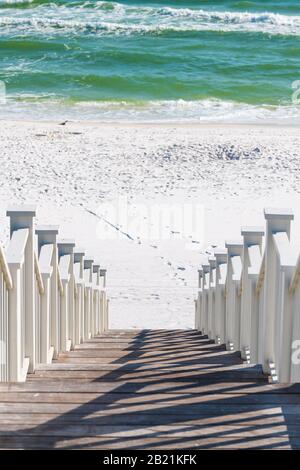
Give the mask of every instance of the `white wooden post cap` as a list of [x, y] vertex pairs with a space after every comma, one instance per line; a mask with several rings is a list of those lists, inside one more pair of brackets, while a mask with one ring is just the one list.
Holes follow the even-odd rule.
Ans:
[[76, 263], [81, 262], [85, 254], [85, 249], [80, 247], [76, 248], [75, 248], [73, 252], [74, 254], [74, 262]]
[[241, 234], [244, 236], [249, 234], [250, 236], [251, 234], [263, 236], [265, 232], [263, 227], [253, 226], [246, 226], [241, 228]]
[[237, 241], [231, 241], [231, 240], [225, 242], [225, 247], [227, 248], [228, 252], [228, 256], [240, 256], [242, 253], [243, 246], [243, 242], [239, 240]]
[[78, 247], [74, 249], [74, 254], [80, 255], [84, 256], [85, 254], [85, 249], [81, 247]]
[[208, 273], [210, 270], [210, 265], [207, 261], [207, 263], [203, 263], [202, 265], [202, 269], [204, 274]]
[[19, 205], [21, 206], [15, 205], [17, 206], [11, 206], [7, 209], [6, 214], [7, 216], [12, 217], [12, 216], [19, 217], [19, 216], [26, 217], [35, 217], [36, 215], [36, 206], [34, 205]]
[[217, 265], [226, 263], [227, 261], [228, 252], [226, 248], [218, 248], [214, 250], [214, 255], [216, 259], [216, 263]]
[[7, 209], [6, 214], [10, 219], [10, 235], [15, 230], [26, 228], [33, 229], [33, 220], [36, 215], [36, 206], [32, 205], [22, 205], [20, 206], [12, 206]]
[[201, 266], [198, 270], [198, 286], [200, 289], [201, 285], [201, 280], [203, 277], [203, 269]]
[[35, 233], [37, 235], [38, 239], [38, 249], [40, 253], [40, 251], [42, 246], [45, 245], [55, 245], [59, 229], [59, 226], [53, 225], [41, 225], [36, 228]]
[[245, 245], [260, 244], [265, 233], [265, 231], [263, 227], [251, 226], [247, 226], [249, 227], [242, 227], [241, 230], [241, 235], [243, 236], [244, 242]]
[[41, 226], [37, 226], [35, 232], [37, 234], [45, 234], [43, 233], [55, 234], [57, 235], [59, 231], [59, 226], [57, 225], [39, 225]]
[[285, 232], [290, 233], [290, 226], [291, 222], [294, 218], [294, 215], [291, 209], [282, 209], [264, 208], [264, 214], [267, 224], [267, 233]]
[[59, 226], [53, 225], [41, 225], [36, 228], [35, 232], [38, 237], [38, 242], [39, 246], [45, 244], [52, 244], [56, 242], [56, 238], [58, 234], [59, 230]]
[[99, 262], [95, 262], [97, 263], [93, 264], [93, 271], [94, 273], [98, 273], [98, 272], [100, 269], [100, 264]]
[[60, 256], [71, 254], [73, 254], [73, 252], [75, 245], [75, 241], [71, 239], [62, 239], [57, 242], [57, 243], [59, 255]]
[[265, 208], [264, 211], [264, 215], [266, 220], [273, 219], [278, 219], [278, 218], [282, 219], [293, 220], [294, 216], [293, 211], [289, 208], [285, 208], [281, 209], [277, 208]]
[[84, 260], [84, 269], [88, 269], [92, 268], [94, 262], [94, 258], [90, 257], [86, 257]]

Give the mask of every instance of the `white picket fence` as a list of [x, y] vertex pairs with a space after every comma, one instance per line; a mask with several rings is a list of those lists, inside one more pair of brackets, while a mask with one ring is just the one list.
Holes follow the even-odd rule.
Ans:
[[6, 214], [10, 219], [10, 240], [6, 253], [0, 246], [0, 381], [13, 382], [25, 381], [28, 372], [32, 373], [40, 363], [49, 363], [61, 353], [69, 350], [84, 341], [108, 329], [108, 302], [105, 291], [106, 281], [106, 269], [100, 269], [100, 265], [91, 258], [85, 257], [84, 250], [76, 248], [73, 240], [57, 240], [58, 226], [43, 226], [34, 228], [35, 207], [23, 206], [9, 209]]
[[199, 268], [199, 289], [196, 301], [195, 328], [219, 344], [225, 344], [229, 351], [240, 351], [242, 359], [250, 363], [262, 365], [263, 372], [270, 375], [273, 380], [283, 383], [300, 382], [300, 258], [299, 253], [290, 237], [290, 226], [294, 216], [290, 210], [265, 209], [264, 213], [266, 224], [266, 229], [258, 227], [246, 227], [241, 230], [242, 240], [226, 242], [224, 249], [215, 249], [214, 254]]

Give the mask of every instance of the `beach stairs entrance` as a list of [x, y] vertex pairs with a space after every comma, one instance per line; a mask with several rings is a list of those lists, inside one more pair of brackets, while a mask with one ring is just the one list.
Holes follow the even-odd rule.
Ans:
[[0, 448], [44, 449], [48, 448], [81, 449], [218, 449], [244, 448], [287, 449], [300, 447], [300, 389], [298, 385], [271, 384], [259, 366], [245, 364], [238, 353], [226, 350], [225, 346], [216, 344], [195, 330], [164, 330], [120, 331], [112, 330], [87, 340], [70, 351], [62, 353], [51, 363], [37, 365], [34, 373], [29, 373], [25, 383], [0, 383]]
[[[249, 364], [234, 341], [220, 341], [205, 330], [217, 313], [231, 313], [231, 305], [239, 306], [238, 297], [246, 292], [248, 277], [237, 278], [245, 259], [241, 246], [227, 246], [227, 258], [221, 252], [219, 261], [213, 259], [199, 271], [199, 278], [213, 276], [213, 269], [222, 270], [221, 283], [200, 284], [196, 308], [196, 330], [165, 330], [117, 331], [108, 329], [108, 301], [106, 295], [106, 270], [71, 240], [57, 240], [58, 226], [34, 226], [35, 207], [12, 207], [7, 212], [10, 222], [10, 240], [6, 252], [0, 248], [0, 449], [26, 448], [106, 449], [271, 448], [300, 448], [300, 384], [270, 383], [274, 378], [264, 366]], [[298, 260], [287, 266], [284, 255], [289, 247], [289, 214], [284, 214], [284, 222], [278, 225], [279, 232], [273, 233], [278, 214], [267, 212], [273, 228], [268, 231], [270, 244], [264, 257], [261, 250], [261, 234], [251, 234], [251, 244], [245, 243], [243, 250], [256, 253], [256, 292], [261, 296], [264, 291], [261, 286], [269, 286], [272, 273], [277, 273], [278, 285], [282, 286], [282, 307], [290, 306], [289, 298], [298, 294]], [[270, 252], [278, 257], [278, 272], [272, 268]], [[221, 304], [210, 302], [220, 294]], [[280, 362], [279, 376], [287, 370]], [[286, 339], [288, 330], [286, 321], [283, 329]], [[270, 341], [276, 328], [266, 335]], [[242, 310], [235, 308], [234, 313], [239, 316]], [[265, 307], [268, 303], [262, 302], [262, 313]]]

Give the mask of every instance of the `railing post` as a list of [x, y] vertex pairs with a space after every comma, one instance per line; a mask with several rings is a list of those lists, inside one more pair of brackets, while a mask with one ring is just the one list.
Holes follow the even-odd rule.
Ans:
[[201, 318], [202, 314], [201, 312], [202, 292], [202, 285], [203, 271], [202, 266], [198, 271], [198, 290], [196, 302], [195, 315], [195, 329], [196, 329], [201, 332]]
[[241, 269], [241, 260], [243, 245], [241, 242], [230, 242], [232, 241], [224, 243], [228, 251], [227, 271], [226, 288], [226, 346], [228, 350], [234, 350], [238, 351], [240, 348], [240, 300], [239, 293]]
[[[6, 214], [10, 219], [10, 236], [15, 230], [24, 229], [28, 229], [29, 233], [25, 249], [24, 270], [24, 280], [25, 322], [25, 355], [29, 360], [29, 372], [34, 372], [35, 368], [35, 362], [36, 354], [35, 350], [36, 346], [35, 341], [35, 295], [34, 262], [34, 218], [36, 214], [36, 210], [35, 206], [16, 206], [8, 209]], [[18, 279], [20, 275], [14, 272], [15, 281], [22, 282]], [[17, 305], [19, 301], [23, 303], [23, 299], [15, 300]]]
[[95, 263], [94, 265], [93, 263], [93, 273], [96, 277], [95, 281], [96, 289], [94, 289], [94, 308], [93, 319], [94, 323], [93, 330], [93, 334], [94, 336], [100, 333], [100, 313], [101, 309], [100, 290], [100, 265], [99, 263]]
[[58, 250], [58, 255], [60, 260], [63, 257], [69, 257], [69, 269], [67, 274], [66, 272], [66, 277], [62, 277], [62, 282], [64, 289], [64, 294], [62, 299], [61, 310], [60, 329], [61, 347], [61, 351], [68, 350], [74, 346], [75, 342], [75, 332], [74, 309], [75, 286], [74, 283], [74, 250], [75, 244], [74, 240], [61, 240], [57, 242]]
[[208, 262], [202, 264], [203, 274], [202, 295], [202, 310], [203, 314], [202, 319], [202, 332], [204, 335], [208, 335], [208, 298], [209, 282], [209, 278], [210, 266]]
[[241, 357], [249, 362], [257, 359], [257, 347], [256, 343], [258, 335], [258, 307], [257, 298], [255, 290], [256, 279], [251, 279], [251, 256], [251, 247], [257, 247], [256, 257], [258, 254], [261, 258], [262, 244], [262, 238], [264, 234], [264, 229], [260, 227], [242, 227], [241, 234], [243, 236], [242, 275], [241, 309], [241, 320], [240, 341]]
[[7, 376], [8, 381], [15, 382], [24, 381], [26, 377], [22, 372], [23, 365], [22, 348], [22, 339], [21, 330], [22, 326], [21, 311], [21, 288], [20, 265], [13, 263], [12, 264], [8, 258], [9, 267], [12, 279], [13, 287], [8, 293], [9, 297], [8, 332], [7, 341], [8, 341]]
[[216, 260], [214, 256], [210, 256], [208, 261], [210, 266], [209, 277], [208, 303], [208, 335], [210, 339], [215, 340], [215, 297], [216, 275]]
[[216, 327], [215, 336], [216, 341], [219, 345], [225, 343], [226, 304], [225, 297], [225, 287], [227, 268], [227, 249], [215, 249], [214, 254], [216, 261], [216, 277], [215, 300], [215, 329]]
[[262, 355], [262, 365], [264, 373], [274, 373], [276, 361], [276, 345], [279, 325], [277, 316], [278, 308], [278, 302], [280, 299], [280, 293], [283, 286], [281, 285], [280, 266], [273, 239], [274, 234], [280, 232], [285, 232], [290, 239], [290, 224], [294, 217], [291, 211], [286, 209], [265, 209], [264, 212], [266, 223], [265, 267], [264, 288], [263, 320], [262, 323], [262, 343], [261, 347]]
[[85, 339], [91, 338], [92, 334], [92, 323], [93, 301], [93, 291], [92, 287], [93, 277], [92, 278], [93, 270], [93, 262], [94, 262], [93, 258], [85, 258], [84, 261], [85, 281], [86, 279], [85, 291], [86, 289], [85, 298], [85, 323], [84, 327], [85, 335]]
[[105, 269], [100, 269], [100, 277], [103, 281], [101, 293], [101, 332], [104, 332], [108, 330], [108, 301], [106, 295], [106, 276], [107, 270]]
[[74, 273], [76, 268], [76, 275], [75, 280], [77, 287], [77, 297], [75, 303], [75, 344], [79, 344], [83, 341], [84, 333], [83, 329], [84, 327], [84, 260], [85, 250], [81, 248], [74, 249]]
[[50, 263], [51, 271], [47, 272], [48, 266], [45, 267], [41, 266], [41, 272], [44, 284], [45, 292], [42, 298], [42, 312], [41, 325], [42, 329], [41, 348], [41, 360], [43, 363], [47, 363], [51, 362], [52, 357], [57, 357], [59, 349], [59, 333], [58, 326], [59, 322], [58, 313], [58, 282], [57, 275], [58, 263], [57, 244], [58, 226], [46, 225], [48, 226], [38, 226], [35, 232], [38, 238], [38, 252], [40, 257], [41, 249], [46, 245], [52, 246], [52, 251]]

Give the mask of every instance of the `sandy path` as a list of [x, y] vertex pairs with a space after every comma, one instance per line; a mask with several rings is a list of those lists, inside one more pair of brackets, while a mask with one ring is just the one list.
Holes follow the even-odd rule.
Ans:
[[[60, 223], [62, 236], [73, 237], [109, 269], [109, 292], [111, 299], [111, 324], [115, 327], [193, 327], [194, 301], [197, 267], [206, 251], [214, 244], [221, 244], [225, 238], [238, 238], [241, 225], [255, 225], [263, 223], [262, 210], [264, 206], [292, 207], [296, 213], [295, 227], [300, 228], [300, 133], [297, 127], [201, 125], [114, 125], [91, 123], [15, 123], [2, 121], [0, 128], [0, 234], [3, 245], [7, 242], [7, 224], [4, 211], [10, 203], [38, 203], [38, 223]], [[205, 244], [199, 245], [201, 237], [194, 234], [183, 240], [180, 234], [170, 234], [175, 228], [163, 217], [159, 227], [169, 239], [152, 240], [141, 236], [141, 231], [156, 223], [150, 215], [153, 205], [162, 204], [167, 207], [175, 204], [179, 206], [203, 204]], [[117, 221], [109, 207], [102, 205], [109, 203], [114, 208], [126, 195], [131, 213], [140, 217], [116, 232]], [[104, 239], [98, 235], [101, 227], [108, 228]], [[141, 218], [141, 206], [133, 207], [141, 203], [145, 209]], [[102, 224], [100, 218], [105, 213], [106, 222]]]

